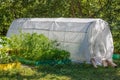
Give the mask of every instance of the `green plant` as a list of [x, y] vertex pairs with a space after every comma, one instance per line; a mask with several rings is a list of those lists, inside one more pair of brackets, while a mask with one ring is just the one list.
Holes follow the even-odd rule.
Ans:
[[26, 59], [38, 61], [41, 60], [58, 60], [65, 59], [69, 59], [69, 57], [70, 53], [66, 51], [59, 48], [57, 48], [61, 45], [56, 41], [53, 41], [49, 39], [45, 36], [42, 34], [32, 33], [34, 34], [26, 33], [20, 33], [22, 34], [12, 36], [10, 39], [11, 39], [11, 41], [9, 45], [12, 50], [12, 54], [15, 56], [21, 57]]
[[114, 53], [116, 53], [120, 54], [120, 35], [119, 28], [116, 29], [116, 30], [112, 32], [114, 40]]
[[7, 51], [7, 48], [0, 48], [0, 64], [6, 64], [7, 63], [14, 62], [14, 61]]
[[1, 47], [3, 47], [8, 46], [8, 45], [10, 41], [10, 39], [6, 37], [4, 37], [4, 36], [0, 38], [0, 43]]
[[116, 53], [120, 54], [120, 41], [115, 41], [114, 44], [114, 53]]
[[14, 62], [14, 61], [11, 56], [10, 54], [9, 56], [9, 50], [11, 49], [8, 48], [10, 41], [10, 39], [6, 37], [1, 37], [0, 40], [0, 64], [11, 63], [9, 62]]

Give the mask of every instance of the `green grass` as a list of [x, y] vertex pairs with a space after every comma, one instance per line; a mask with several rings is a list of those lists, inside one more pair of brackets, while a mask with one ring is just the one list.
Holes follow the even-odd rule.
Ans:
[[0, 80], [120, 80], [120, 61], [114, 61], [118, 64], [118, 68], [114, 68], [110, 67], [106, 68], [100, 67], [97, 69], [93, 68], [93, 66], [88, 64], [75, 64], [59, 65], [52, 65], [46, 66], [48, 65], [41, 65], [43, 66], [29, 68], [27, 67], [23, 67], [19, 69], [15, 69], [7, 71], [0, 71]]

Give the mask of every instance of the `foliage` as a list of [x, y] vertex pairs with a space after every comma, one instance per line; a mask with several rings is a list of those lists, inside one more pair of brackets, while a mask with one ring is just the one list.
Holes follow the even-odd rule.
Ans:
[[38, 35], [40, 34], [34, 33], [33, 34], [27, 33], [22, 33], [19, 35], [15, 35], [10, 38], [11, 40], [10, 45], [9, 45], [12, 50], [12, 52], [11, 52], [13, 55], [21, 57], [26, 59], [38, 61], [41, 60], [56, 60], [69, 59], [69, 57], [70, 53], [66, 51], [59, 48], [58, 49], [59, 45], [57, 42], [58, 41], [53, 41], [48, 39], [47, 37], [42, 34]]
[[9, 62], [14, 62], [14, 61], [11, 56], [11, 54], [10, 56], [8, 51], [10, 50], [8, 47], [8, 45], [10, 41], [10, 39], [5, 37], [1, 37], [0, 40], [0, 64], [11, 63]]
[[[119, 53], [120, 55], [120, 39], [119, 41], [120, 37], [118, 35], [114, 40], [114, 53]], [[119, 35], [120, 35], [120, 34], [119, 33]]]
[[9, 43], [11, 40], [9, 38], [5, 37], [1, 37], [0, 40], [0, 47], [7, 47]]
[[7, 48], [0, 48], [0, 64], [4, 64], [13, 62], [15, 61], [11, 58], [13, 57], [9, 55], [8, 50]]

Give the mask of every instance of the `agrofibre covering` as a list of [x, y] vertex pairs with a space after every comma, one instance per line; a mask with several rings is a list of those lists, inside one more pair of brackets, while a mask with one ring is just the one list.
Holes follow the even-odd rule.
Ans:
[[97, 64], [101, 64], [101, 61], [105, 59], [108, 59], [112, 61], [113, 50], [114, 48], [113, 43], [113, 39], [109, 28], [108, 23], [101, 19], [95, 19], [87, 18], [83, 19], [79, 18], [21, 18], [13, 21], [7, 33], [7, 37], [9, 37], [14, 34], [19, 34], [20, 32], [21, 31], [27, 33], [34, 33], [43, 34], [49, 38], [49, 39], [56, 40], [61, 44], [61, 48], [70, 52], [70, 59], [75, 62], [87, 62], [89, 63], [91, 58], [95, 58], [97, 62]]

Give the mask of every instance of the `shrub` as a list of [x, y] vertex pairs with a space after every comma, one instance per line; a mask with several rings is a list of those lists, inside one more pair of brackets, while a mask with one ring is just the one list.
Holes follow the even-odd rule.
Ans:
[[11, 40], [8, 38], [3, 36], [1, 37], [0, 38], [0, 47], [4, 47], [8, 46], [8, 45]]
[[114, 44], [114, 53], [120, 54], [120, 41], [115, 41]]
[[0, 64], [4, 64], [14, 62], [14, 61], [10, 55], [9, 56], [8, 49], [4, 47], [5, 48], [0, 48]]
[[1, 37], [0, 40], [0, 64], [4, 64], [12, 62], [14, 62], [14, 61], [11, 56], [11, 54], [10, 56], [8, 51], [10, 50], [10, 48], [9, 50], [8, 45], [10, 41], [10, 39], [6, 37]]
[[40, 60], [58, 60], [65, 59], [69, 59], [70, 53], [66, 51], [59, 48], [57, 48], [61, 45], [56, 41], [50, 40], [45, 36], [42, 34], [32, 33], [34, 34], [26, 33], [22, 33], [18, 35], [15, 35], [10, 38], [11, 40], [10, 44], [9, 45], [11, 49], [12, 47], [12, 55], [20, 57], [31, 60], [39, 61]]

